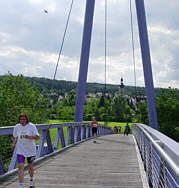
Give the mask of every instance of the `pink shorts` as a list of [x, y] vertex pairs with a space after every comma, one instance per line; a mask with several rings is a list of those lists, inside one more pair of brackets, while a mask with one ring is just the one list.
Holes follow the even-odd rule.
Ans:
[[[23, 155], [19, 154], [17, 154], [17, 159], [18, 163], [24, 163], [25, 161], [25, 157]], [[35, 159], [35, 156], [30, 156], [32, 157], [27, 157], [27, 162], [29, 163], [33, 163]]]

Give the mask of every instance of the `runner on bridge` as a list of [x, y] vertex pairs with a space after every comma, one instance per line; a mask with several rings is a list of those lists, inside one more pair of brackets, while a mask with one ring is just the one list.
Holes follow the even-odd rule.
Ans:
[[[40, 139], [39, 134], [35, 125], [29, 122], [28, 118], [26, 114], [21, 114], [19, 117], [19, 123], [15, 125], [13, 132], [13, 142], [11, 147], [13, 151], [15, 147], [16, 144], [16, 150], [18, 165], [19, 186], [19, 188], [24, 188], [24, 165], [25, 157], [27, 157], [28, 167], [28, 169], [30, 177], [30, 187], [34, 187], [35, 186], [33, 177], [34, 173], [33, 161], [35, 160], [36, 150], [35, 140]], [[17, 145], [16, 143], [17, 140]]]
[[91, 122], [92, 132], [92, 133], [94, 140], [93, 142], [96, 143], [97, 134], [97, 130], [98, 122], [97, 122], [95, 117], [92, 118], [93, 121]]

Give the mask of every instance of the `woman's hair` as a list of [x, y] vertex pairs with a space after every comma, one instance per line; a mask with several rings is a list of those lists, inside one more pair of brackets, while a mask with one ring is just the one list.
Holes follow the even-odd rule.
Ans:
[[19, 121], [20, 123], [20, 118], [23, 117], [25, 117], [28, 124], [29, 122], [29, 120], [27, 115], [25, 114], [20, 114], [19, 117]]

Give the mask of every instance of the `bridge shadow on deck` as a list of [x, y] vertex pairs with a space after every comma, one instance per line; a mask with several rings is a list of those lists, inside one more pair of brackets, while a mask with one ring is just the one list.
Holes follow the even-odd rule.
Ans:
[[[55, 156], [53, 156], [44, 162], [35, 167], [35, 176], [36, 188], [101, 188], [105, 187], [106, 188], [143, 188], [135, 146], [134, 140], [132, 135], [126, 136], [118, 134], [114, 134], [112, 135], [102, 136], [97, 139], [97, 144], [93, 143], [93, 140], [88, 140], [73, 147]], [[15, 178], [9, 182], [5, 182], [4, 186], [0, 186], [1, 187], [14, 188], [18, 186], [17, 178]], [[25, 174], [25, 187], [28, 187], [28, 183], [29, 179], [27, 172]]]

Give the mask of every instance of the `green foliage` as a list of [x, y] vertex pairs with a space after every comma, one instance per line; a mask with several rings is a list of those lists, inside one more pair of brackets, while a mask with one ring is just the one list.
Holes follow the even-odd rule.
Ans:
[[71, 121], [74, 117], [74, 107], [75, 106], [71, 107], [60, 105], [58, 105], [57, 112], [57, 119], [68, 120], [70, 119]]
[[[160, 131], [171, 138], [177, 141], [178, 143], [179, 139], [179, 132], [177, 128], [179, 120], [179, 99], [178, 90], [176, 89], [163, 89], [162, 91], [156, 98], [157, 117], [158, 119], [159, 131]], [[139, 109], [138, 113], [136, 117], [136, 121], [139, 122], [149, 125], [148, 118], [147, 104], [146, 102], [144, 103], [140, 103], [139, 105]]]
[[112, 103], [112, 112], [111, 112], [114, 119], [116, 121], [122, 122], [127, 121], [132, 121], [131, 116], [132, 118], [131, 113], [131, 111], [126, 99], [122, 96], [120, 95], [116, 95], [113, 100]]
[[18, 116], [22, 113], [26, 113], [29, 117], [30, 121], [34, 122], [35, 123], [41, 123], [43, 120], [44, 113], [46, 109], [46, 104], [47, 102], [37, 89], [32, 87], [31, 86], [29, 82], [25, 81], [23, 76], [21, 75], [16, 76], [8, 75], [3, 77], [0, 81], [0, 104], [1, 108], [0, 113], [0, 126], [8, 126], [16, 124], [18, 121]]
[[149, 125], [148, 111], [147, 106], [147, 102], [145, 101], [146, 102], [142, 102], [138, 103], [138, 110], [135, 117], [134, 118], [135, 120], [133, 121], [138, 122], [148, 125]]
[[[119, 133], [123, 133], [125, 128], [126, 122], [107, 122], [107, 125], [106, 122], [102, 121], [98, 121], [99, 124], [103, 124], [103, 125], [105, 124], [113, 129], [115, 125], [116, 127], [121, 126], [121, 132]], [[70, 122], [74, 122], [71, 120], [64, 120], [66, 121], [62, 120], [49, 120], [48, 124], [49, 123], [61, 123]], [[51, 140], [52, 138], [52, 142], [54, 142], [56, 134], [56, 129], [50, 129], [50, 136], [52, 133]], [[67, 127], [64, 127], [63, 129], [64, 133], [65, 137], [67, 133]], [[129, 125], [132, 129], [133, 124], [134, 123], [129, 123]], [[82, 121], [85, 123], [89, 123], [92, 121]]]
[[177, 141], [179, 141], [179, 131], [178, 133], [177, 128], [179, 121], [179, 95], [177, 94], [177, 90], [169, 89], [171, 90], [163, 90], [163, 91], [160, 95], [156, 97], [157, 109], [158, 120], [159, 126], [159, 130], [165, 134], [166, 135], [176, 140]]
[[75, 105], [76, 100], [76, 96], [74, 92], [72, 92], [74, 91], [70, 92], [68, 96], [64, 99], [58, 102], [55, 107], [57, 116], [57, 119], [67, 120], [72, 119], [70, 120], [74, 119]]
[[99, 99], [91, 98], [89, 100], [88, 98], [85, 102], [84, 109], [83, 117], [85, 121], [91, 121], [92, 117], [96, 116], [94, 117], [98, 118], [98, 114], [97, 109], [98, 107], [97, 106], [99, 102]]
[[[103, 121], [107, 122], [112, 121], [132, 121], [131, 114], [134, 113], [133, 111], [128, 104], [126, 99], [123, 96], [117, 95], [113, 98], [108, 97], [110, 96], [105, 97], [103, 96], [100, 98], [88, 98], [85, 100], [83, 117], [84, 121], [91, 121], [92, 117], [94, 117], [95, 116], [98, 121]], [[66, 98], [58, 102], [54, 109], [56, 114], [56, 119], [60, 119], [65, 120], [72, 119], [74, 118], [75, 108], [75, 103], [76, 97], [75, 93], [71, 92]]]
[[[1, 105], [0, 112], [0, 127], [5, 126], [10, 126], [14, 125], [18, 122], [18, 118], [21, 113], [25, 113], [29, 116], [29, 120], [35, 123], [40, 123], [43, 121], [44, 113], [46, 109], [46, 101], [44, 98], [36, 88], [31, 87], [30, 83], [26, 81], [22, 75], [15, 76], [9, 75], [3, 76], [0, 80], [0, 107]], [[12, 140], [12, 136], [1, 136], [0, 139], [0, 152], [0, 159], [4, 160], [5, 159], [6, 159], [5, 164], [9, 163], [9, 158], [11, 157], [12, 153], [10, 147]]]
[[[26, 80], [30, 81], [32, 85], [36, 86], [42, 94], [46, 94], [47, 95], [51, 92], [54, 92], [64, 96], [66, 92], [67, 93], [68, 93], [72, 90], [76, 90], [77, 86], [77, 82], [68, 81], [62, 80], [55, 80], [54, 83], [54, 87], [53, 91], [51, 91], [51, 87], [52, 81], [53, 80], [45, 78], [29, 77], [25, 77]], [[119, 85], [107, 84], [106, 87], [106, 91], [104, 84], [96, 83], [87, 83], [86, 88], [86, 93], [91, 92], [95, 93], [99, 92], [106, 93], [115, 94], [117, 91], [118, 93]], [[145, 88], [143, 87], [136, 87], [136, 88], [133, 86], [125, 86], [125, 94], [126, 94], [133, 97], [137, 95], [145, 95]], [[155, 88], [155, 93], [159, 94], [161, 91], [161, 89], [159, 88]]]
[[134, 113], [133, 111], [127, 103], [127, 101], [123, 96], [119, 95], [115, 95], [115, 97], [113, 98], [105, 97], [104, 99], [103, 95], [100, 99], [96, 98], [98, 99], [91, 98], [93, 99], [88, 99], [85, 104], [84, 113], [84, 120], [88, 121], [91, 120], [91, 119], [94, 115], [98, 121], [103, 121], [107, 122], [114, 121], [132, 121], [131, 114]]
[[102, 95], [99, 102], [98, 107], [104, 107], [105, 105], [105, 99], [104, 95]]
[[51, 91], [52, 81], [51, 79], [43, 78], [31, 77], [33, 78], [29, 77], [25, 77], [25, 79], [31, 82], [31, 84], [37, 87], [41, 93], [46, 94], [48, 95], [50, 92], [54, 92], [62, 95], [65, 96], [65, 93], [69, 93], [72, 89], [76, 89], [77, 85], [77, 83], [75, 82], [62, 80], [58, 81], [60, 80], [54, 80], [53, 87], [54, 88], [53, 91]]
[[74, 106], [76, 102], [76, 95], [74, 91], [70, 91], [72, 92], [69, 92], [67, 97], [63, 100], [63, 105], [66, 106]]

